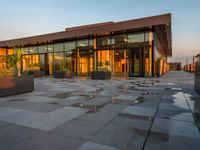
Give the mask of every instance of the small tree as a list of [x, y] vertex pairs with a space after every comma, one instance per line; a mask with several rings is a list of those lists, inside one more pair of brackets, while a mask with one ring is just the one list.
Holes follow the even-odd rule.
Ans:
[[16, 54], [7, 56], [8, 69], [13, 71], [13, 74], [16, 75], [21, 76], [20, 65], [22, 57], [21, 56], [21, 52], [20, 51], [16, 51]]
[[103, 63], [104, 62], [100, 61], [98, 63], [98, 69], [103, 67]]

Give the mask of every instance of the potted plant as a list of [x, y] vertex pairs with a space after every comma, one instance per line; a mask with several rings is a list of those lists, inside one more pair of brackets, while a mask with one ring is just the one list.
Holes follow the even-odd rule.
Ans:
[[70, 61], [68, 61], [60, 63], [60, 65], [54, 68], [56, 69], [54, 72], [54, 77], [57, 78], [73, 78], [73, 72], [71, 70], [71, 66], [70, 68], [71, 64], [70, 66]]
[[109, 62], [106, 62], [106, 64], [104, 64], [108, 67], [103, 67], [103, 63], [100, 61], [98, 64], [98, 68], [97, 66], [98, 69], [91, 72], [91, 79], [102, 80], [107, 80], [111, 79], [111, 72], [108, 68], [109, 64]]
[[21, 59], [21, 55], [20, 51], [16, 51], [16, 54], [14, 55], [9, 55], [5, 57], [7, 63], [6, 64], [4, 67], [4, 69], [1, 69], [0, 74], [0, 97], [24, 93], [33, 91], [34, 87], [34, 81], [33, 76], [21, 76], [20, 65]]
[[40, 65], [36, 63], [34, 64], [29, 66], [30, 69], [29, 69], [25, 71], [24, 72], [25, 75], [33, 75], [35, 77], [41, 77], [45, 75], [44, 69], [40, 67]]

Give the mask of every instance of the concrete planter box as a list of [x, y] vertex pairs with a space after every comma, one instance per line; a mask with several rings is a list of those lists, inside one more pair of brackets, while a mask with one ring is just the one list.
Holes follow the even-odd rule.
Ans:
[[98, 80], [110, 80], [111, 78], [111, 72], [102, 72], [95, 71], [91, 72], [91, 79]]
[[194, 82], [196, 92], [200, 95], [200, 60], [198, 60], [195, 65], [195, 84]]
[[37, 77], [41, 77], [45, 75], [45, 72], [43, 71], [35, 71], [29, 70], [31, 71], [26, 71], [22, 74], [27, 75], [32, 75], [37, 78]]
[[34, 77], [41, 77], [45, 75], [45, 72], [43, 71], [34, 71], [33, 73]]
[[57, 78], [73, 78], [73, 72], [71, 71], [55, 71], [54, 73], [54, 77]]
[[24, 93], [31, 92], [34, 90], [34, 77], [31, 75], [27, 76], [17, 77], [0, 77], [0, 97], [13, 95], [20, 94]]

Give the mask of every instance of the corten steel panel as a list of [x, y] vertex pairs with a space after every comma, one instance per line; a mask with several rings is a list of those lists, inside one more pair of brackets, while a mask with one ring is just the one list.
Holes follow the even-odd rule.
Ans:
[[[102, 25], [85, 26], [76, 28], [73, 30], [69, 30], [69, 29], [65, 31], [48, 34], [41, 35], [24, 38], [17, 39], [4, 41], [5, 45], [9, 47], [13, 47], [18, 45], [25, 46], [23, 45], [42, 43], [48, 42], [65, 39], [69, 38], [86, 36], [96, 34], [106, 33], [123, 30], [135, 29], [154, 26], [159, 25], [169, 24], [170, 30], [167, 32], [170, 32], [168, 35], [170, 36], [168, 37], [169, 41], [171, 41], [171, 14], [165, 14], [163, 15], [155, 16], [138, 19], [126, 21], [119, 22], [113, 23], [112, 22], [108, 23], [102, 23]], [[171, 48], [171, 43], [169, 43], [168, 44]]]

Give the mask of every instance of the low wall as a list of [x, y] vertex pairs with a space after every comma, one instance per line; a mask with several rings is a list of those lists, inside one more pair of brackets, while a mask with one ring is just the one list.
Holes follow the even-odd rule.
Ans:
[[200, 59], [196, 62], [195, 67], [195, 88], [196, 92], [200, 95]]
[[28, 92], [32, 92], [34, 89], [34, 77], [32, 76], [24, 76], [20, 77], [0, 77], [0, 97], [13, 95], [20, 94]]

